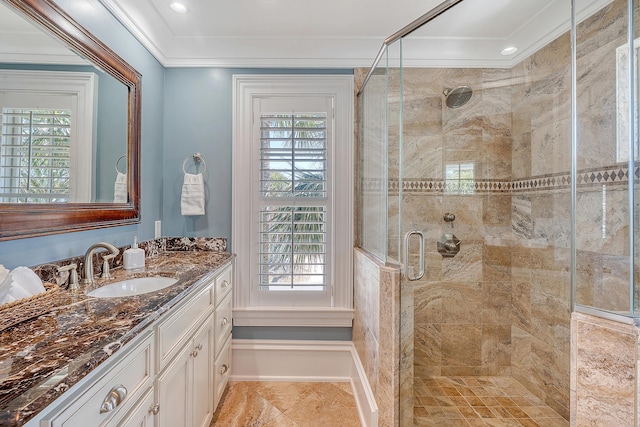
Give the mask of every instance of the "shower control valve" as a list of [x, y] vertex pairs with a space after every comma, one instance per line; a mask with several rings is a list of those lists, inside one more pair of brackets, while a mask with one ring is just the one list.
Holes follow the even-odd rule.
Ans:
[[450, 233], [444, 233], [441, 237], [437, 243], [437, 250], [442, 256], [446, 258], [453, 257], [460, 252], [460, 248], [461, 242], [454, 234]]

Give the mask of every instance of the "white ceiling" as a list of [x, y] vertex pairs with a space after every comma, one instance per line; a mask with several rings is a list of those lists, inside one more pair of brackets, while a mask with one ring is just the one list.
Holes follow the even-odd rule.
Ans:
[[[170, 0], [99, 0], [133, 33], [165, 67], [213, 66], [234, 67], [263, 67], [346, 68], [370, 66], [386, 38], [439, 4], [441, 0], [319, 0], [185, 0], [190, 10], [186, 15], [175, 14], [168, 6]], [[403, 41], [403, 64], [410, 66], [510, 67], [570, 28], [570, 0], [465, 0], [413, 33]], [[0, 8], [0, 61], [28, 62], [31, 55], [25, 44], [42, 45], [42, 37]], [[589, 15], [612, 0], [575, 0], [580, 16]], [[518, 54], [506, 57], [499, 54], [502, 49], [510, 44], [519, 47]], [[47, 48], [48, 56], [61, 55], [62, 47]], [[64, 58], [56, 62], [66, 63], [72, 59]]]
[[[178, 15], [169, 9], [169, 0], [99, 0], [137, 36], [162, 64], [168, 67], [190, 66], [263, 67], [369, 67], [386, 38], [438, 5], [442, 0], [265, 0], [184, 0], [190, 10], [187, 15]], [[464, 0], [411, 36], [404, 51], [404, 64], [411, 66], [510, 66], [570, 28], [571, 4], [570, 0]], [[598, 8], [612, 0], [576, 0], [581, 9]], [[502, 49], [514, 43], [520, 48], [519, 55], [507, 58], [499, 54]]]

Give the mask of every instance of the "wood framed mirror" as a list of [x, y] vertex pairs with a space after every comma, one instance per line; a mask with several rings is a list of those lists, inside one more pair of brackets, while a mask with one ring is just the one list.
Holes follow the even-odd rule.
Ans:
[[[116, 173], [126, 165], [126, 178], [122, 185], [126, 187], [124, 198], [108, 200], [104, 198], [70, 199], [53, 203], [49, 201], [42, 203], [22, 202], [4, 198], [0, 204], [0, 240], [6, 240], [124, 225], [140, 222], [140, 166], [141, 104], [141, 75], [107, 46], [80, 25], [51, 0], [0, 0], [0, 6], [5, 6], [15, 11], [56, 39], [62, 42], [72, 51], [91, 64], [97, 71], [123, 85], [122, 94], [122, 139], [127, 139], [117, 151], [109, 154], [119, 159], [115, 165]], [[109, 149], [102, 149], [102, 153], [92, 153], [93, 159], [106, 156]], [[116, 176], [110, 185], [113, 190]]]

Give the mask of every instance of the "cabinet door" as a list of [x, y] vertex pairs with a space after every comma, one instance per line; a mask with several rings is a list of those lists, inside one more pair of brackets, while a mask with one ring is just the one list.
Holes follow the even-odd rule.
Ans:
[[153, 388], [150, 388], [139, 400], [130, 411], [117, 425], [119, 427], [154, 427], [154, 416], [153, 412], [154, 404], [154, 392]]
[[190, 390], [192, 386], [191, 365], [191, 358], [192, 346], [188, 343], [157, 378], [156, 383], [156, 391], [157, 397], [156, 401], [159, 405], [159, 410], [157, 418], [157, 423], [158, 427], [166, 427], [189, 426], [190, 416], [189, 406], [190, 400]]
[[214, 316], [210, 315], [200, 329], [195, 335], [193, 341], [194, 349], [198, 352], [192, 357], [193, 369], [193, 427], [208, 427], [213, 415], [213, 362], [214, 340]]

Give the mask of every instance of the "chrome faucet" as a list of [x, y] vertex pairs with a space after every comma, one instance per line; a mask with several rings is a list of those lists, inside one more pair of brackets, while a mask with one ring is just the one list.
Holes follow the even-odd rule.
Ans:
[[119, 251], [116, 247], [109, 243], [105, 242], [100, 242], [90, 246], [86, 252], [84, 258], [84, 277], [83, 284], [94, 284], [93, 269], [93, 256], [96, 249], [102, 248], [111, 251], [111, 255], [114, 257], [118, 255]]

